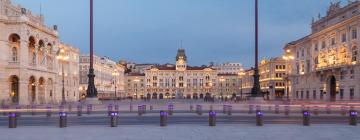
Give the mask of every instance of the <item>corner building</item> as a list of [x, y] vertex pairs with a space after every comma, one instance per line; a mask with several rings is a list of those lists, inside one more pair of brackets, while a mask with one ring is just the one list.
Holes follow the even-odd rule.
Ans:
[[292, 56], [295, 58], [290, 63], [291, 67], [288, 71], [291, 85], [290, 90], [293, 99], [312, 100], [329, 100], [333, 101], [338, 100], [360, 100], [360, 79], [359, 52], [360, 7], [360, 1], [349, 1], [348, 5], [342, 7], [339, 2], [331, 4], [325, 17], [321, 17], [317, 20], [312, 22], [312, 33], [305, 37], [296, 41], [287, 44], [284, 49], [286, 56]]

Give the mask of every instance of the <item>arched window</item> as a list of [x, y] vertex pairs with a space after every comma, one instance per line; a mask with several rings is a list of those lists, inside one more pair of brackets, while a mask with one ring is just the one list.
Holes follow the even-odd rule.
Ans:
[[14, 47], [12, 49], [12, 60], [13, 62], [17, 62], [18, 60], [18, 54], [17, 49], [18, 48]]

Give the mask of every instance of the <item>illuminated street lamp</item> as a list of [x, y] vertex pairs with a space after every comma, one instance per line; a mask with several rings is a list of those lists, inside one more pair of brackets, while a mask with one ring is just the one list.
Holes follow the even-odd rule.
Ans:
[[114, 85], [115, 87], [114, 86], [115, 90], [115, 99], [117, 99], [117, 77], [119, 76], [119, 72], [117, 70], [114, 70], [113, 74], [112, 72], [112, 76], [114, 76]]
[[243, 98], [243, 86], [242, 88], [243, 82], [243, 77], [245, 74], [246, 73], [242, 71], [238, 73], [240, 81], [240, 95], [241, 101]]
[[56, 58], [61, 62], [62, 66], [62, 99], [61, 103], [62, 105], [66, 103], [65, 96], [65, 78], [64, 65], [69, 58], [69, 57], [65, 50], [63, 49], [59, 49], [58, 53], [57, 51], [57, 56]]
[[286, 52], [287, 54], [283, 56], [283, 58], [286, 62], [286, 76], [285, 81], [286, 79], [286, 85], [285, 89], [287, 98], [288, 101], [289, 99], [289, 86], [288, 88], [289, 77], [288, 70], [290, 70], [289, 68], [289, 64], [287, 63], [291, 60], [294, 60], [294, 58], [291, 54], [290, 56], [291, 50], [286, 50]]

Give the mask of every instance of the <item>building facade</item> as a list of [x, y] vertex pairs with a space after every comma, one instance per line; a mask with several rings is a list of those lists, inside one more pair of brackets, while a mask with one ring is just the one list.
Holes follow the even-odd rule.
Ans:
[[216, 71], [220, 74], [237, 74], [243, 71], [244, 71], [243, 66], [241, 63], [232, 63], [228, 62], [228, 63], [217, 64], [211, 65], [212, 68], [218, 70]]
[[234, 95], [239, 94], [239, 78], [238, 74], [219, 74], [218, 71], [212, 68], [204, 66], [198, 67], [187, 66], [187, 57], [184, 49], [179, 49], [177, 53], [175, 65], [171, 64], [159, 65], [154, 65], [150, 68], [146, 69], [144, 74], [138, 73], [131, 73], [126, 76], [127, 82], [126, 90], [127, 94], [135, 98], [143, 98], [162, 99], [177, 98], [198, 99], [202, 99], [206, 97], [226, 97], [230, 98]]
[[[58, 36], [57, 25], [52, 28], [48, 28], [44, 23], [44, 17], [40, 16], [34, 15], [28, 10], [19, 6], [14, 6], [10, 0], [0, 0], [0, 57], [0, 100], [5, 103], [14, 104], [36, 104], [59, 103], [62, 98], [62, 85], [59, 78], [60, 63], [57, 59], [57, 52], [59, 51], [61, 44]], [[67, 53], [73, 55], [70, 59], [72, 66], [76, 64], [75, 60], [77, 56], [78, 50], [63, 45], [63, 48], [67, 48], [71, 51]], [[69, 96], [74, 94], [69, 94], [68, 101], [77, 101], [75, 90], [75, 98]], [[67, 76], [77, 77], [76, 73], [71, 73]], [[77, 78], [70, 78], [69, 81], [76, 82]], [[68, 91], [72, 93], [74, 91]]]
[[322, 100], [360, 100], [360, 78], [359, 53], [359, 34], [358, 34], [360, 27], [360, 1], [349, 1], [348, 5], [343, 7], [338, 3], [332, 3], [327, 12], [326, 16], [321, 17], [317, 20], [312, 22], [312, 33], [306, 37], [290, 43], [285, 46], [284, 50], [286, 56], [292, 56], [295, 58], [290, 62], [291, 68], [289, 71], [289, 77], [291, 85], [290, 91], [295, 99]]
[[[287, 97], [286, 90], [285, 90], [287, 85], [286, 82], [286, 75], [287, 75], [286, 71], [287, 67], [286, 64], [286, 60], [281, 57], [278, 57], [269, 59], [264, 59], [259, 63], [260, 86], [262, 91], [267, 99], [273, 100], [274, 99], [284, 99], [284, 97]], [[251, 94], [251, 90], [253, 86], [253, 76], [254, 72], [253, 68], [248, 70], [244, 71], [244, 73], [240, 73], [241, 80], [240, 81], [241, 85], [240, 88], [242, 88], [244, 93], [247, 94]]]
[[[101, 57], [94, 55], [94, 64], [95, 82], [94, 80], [98, 93], [98, 98], [101, 99], [111, 99], [121, 97], [125, 93], [124, 84], [125, 77], [124, 76], [124, 66], [116, 63], [116, 62], [106, 57]], [[88, 78], [90, 63], [89, 64], [90, 59], [89, 55], [81, 55], [80, 58], [80, 67], [79, 65], [80, 73], [80, 91], [84, 98], [85, 97], [88, 84]], [[116, 88], [116, 93], [115, 91]]]

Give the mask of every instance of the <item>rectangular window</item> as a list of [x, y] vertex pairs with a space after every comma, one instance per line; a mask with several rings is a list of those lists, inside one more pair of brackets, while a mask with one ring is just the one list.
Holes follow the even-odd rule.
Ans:
[[350, 99], [353, 100], [354, 98], [354, 88], [351, 88], [350, 91]]
[[331, 45], [335, 45], [336, 43], [336, 41], [334, 37], [331, 39]]
[[323, 100], [324, 95], [324, 91], [322, 90], [320, 90], [320, 99]]
[[343, 33], [342, 35], [342, 39], [341, 39], [343, 43], [346, 42], [347, 38], [346, 40], [346, 33]]
[[299, 93], [300, 92], [296, 91], [296, 99], [300, 98], [299, 97]]
[[326, 42], [324, 41], [322, 41], [322, 49], [326, 48]]
[[340, 99], [343, 99], [344, 97], [344, 89], [340, 89]]
[[310, 92], [308, 91], [306, 91], [306, 99], [309, 99], [310, 97]]
[[305, 98], [304, 97], [304, 91], [301, 91], [301, 99]]
[[316, 90], [313, 90], [313, 99], [314, 99], [318, 98], [316, 96]]
[[352, 30], [352, 39], [357, 39], [357, 29], [356, 28]]

